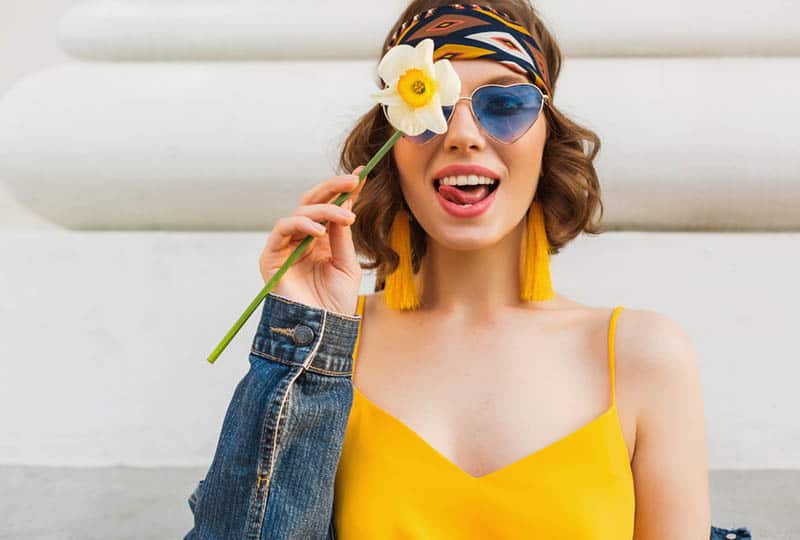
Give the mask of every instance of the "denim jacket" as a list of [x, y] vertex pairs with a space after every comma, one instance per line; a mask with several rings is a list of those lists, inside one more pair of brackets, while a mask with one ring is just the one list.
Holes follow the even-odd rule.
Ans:
[[332, 514], [335, 476], [353, 396], [351, 383], [352, 357], [361, 317], [357, 315], [344, 315], [298, 303], [271, 292], [264, 301], [261, 317], [249, 356], [250, 369], [236, 387], [224, 418], [215, 454], [206, 476], [188, 499], [194, 518], [194, 527], [183, 540], [228, 540], [321, 539], [334, 538]]
[[[249, 356], [249, 370], [236, 387], [224, 418], [216, 450], [208, 472], [188, 498], [195, 524], [183, 540], [276, 540], [281, 539], [336, 540], [333, 518], [334, 483], [352, 401], [352, 356], [361, 320], [359, 315], [347, 315], [309, 306], [270, 292], [265, 298], [259, 323]], [[712, 526], [710, 540], [751, 539], [748, 528], [727, 529]]]

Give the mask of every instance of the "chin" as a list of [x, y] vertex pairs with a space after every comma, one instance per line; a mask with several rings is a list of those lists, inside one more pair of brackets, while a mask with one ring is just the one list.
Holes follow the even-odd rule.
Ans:
[[462, 224], [439, 224], [432, 235], [429, 231], [428, 235], [433, 241], [445, 248], [457, 251], [474, 251], [489, 248], [497, 244], [502, 239], [502, 235], [498, 235], [494, 228], [484, 223]]

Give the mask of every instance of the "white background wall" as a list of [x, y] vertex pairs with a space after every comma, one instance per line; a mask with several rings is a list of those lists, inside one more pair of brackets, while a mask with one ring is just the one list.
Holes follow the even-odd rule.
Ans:
[[[20, 205], [2, 184], [16, 179], [0, 178], [0, 356], [4, 364], [0, 386], [0, 464], [87, 465], [208, 465], [233, 387], [246, 370], [246, 356], [255, 327], [255, 314], [213, 367], [204, 359], [262, 286], [256, 265], [268, 228], [246, 232], [70, 230]], [[795, 334], [799, 318], [800, 237], [796, 231], [740, 234], [627, 231], [580, 239], [552, 261], [554, 285], [563, 293], [590, 304], [627, 306], [664, 312], [686, 328], [698, 349], [708, 423], [711, 468], [800, 468], [800, 401], [795, 390], [800, 370]], [[773, 210], [789, 223], [798, 193], [787, 174], [798, 155], [787, 153], [780, 162], [767, 153], [776, 147], [755, 137], [734, 156], [719, 146], [719, 168], [730, 164], [727, 159], [742, 163], [728, 190], [709, 175], [689, 179], [691, 156], [678, 155], [673, 166], [652, 142], [661, 135], [643, 132], [636, 136], [647, 148], [662, 180], [637, 193], [618, 184], [624, 168], [600, 178], [608, 188], [610, 216], [630, 215], [652, 203], [652, 194], [670, 180], [671, 168], [688, 167], [673, 177], [687, 193], [669, 202], [666, 215], [688, 224], [701, 219], [702, 204], [681, 213], [681, 204], [694, 204], [712, 189], [709, 204], [728, 193], [731, 201], [713, 208], [718, 220], [739, 211], [755, 226]], [[66, 57], [56, 48], [56, 23], [73, 2], [62, 0], [14, 0], [0, 3], [0, 99], [19, 82], [45, 67], [65, 63], [65, 69], [83, 69], [76, 59]], [[543, 3], [546, 16], [564, 29], [566, 46], [589, 57], [597, 34], [569, 39], [568, 24], [580, 22], [574, 12]], [[694, 51], [714, 54], [727, 50], [750, 55], [738, 41], [710, 34]], [[775, 162], [770, 179], [787, 178], [783, 193], [745, 169], [757, 156]], [[789, 55], [794, 48], [791, 38], [759, 41], [768, 53]], [[799, 83], [797, 58], [787, 57], [780, 75]], [[749, 99], [753, 89], [740, 88], [748, 115], [770, 105]], [[584, 77], [568, 58], [561, 84]], [[573, 111], [588, 118], [578, 99], [585, 87], [571, 86]], [[619, 53], [638, 41], [615, 38], [609, 47]], [[682, 36], [663, 36], [663, 44], [683, 42], [693, 31], [686, 27]], [[275, 219], [273, 199], [264, 198], [264, 215]], [[624, 62], [617, 59], [595, 73], [613, 73]], [[51, 163], [41, 162], [41, 177], [56, 176]], [[597, 130], [618, 137], [614, 124], [603, 122]], [[293, 184], [297, 191], [284, 193], [286, 200], [296, 198], [307, 185]], [[58, 182], [53, 188], [68, 199], [70, 187]], [[787, 22], [777, 14], [767, 14], [766, 22]], [[710, 22], [715, 10], [707, 8], [699, 12]], [[371, 276], [366, 276], [362, 291], [371, 290]], [[645, 56], [658, 52], [655, 48], [636, 52]], [[783, 120], [776, 115], [769, 120], [777, 127]], [[791, 97], [791, 84], [780, 91]], [[192, 207], [175, 209], [189, 215]], [[72, 42], [79, 49], [87, 42]]]
[[[80, 0], [3, 0], [0, 4], [0, 97], [23, 77], [36, 72], [45, 67], [68, 61], [68, 57], [59, 47], [57, 41], [57, 31], [58, 22], [68, 8], [75, 4]], [[0, 230], [50, 230], [56, 227], [24, 206], [19, 204], [5, 186], [0, 177]]]

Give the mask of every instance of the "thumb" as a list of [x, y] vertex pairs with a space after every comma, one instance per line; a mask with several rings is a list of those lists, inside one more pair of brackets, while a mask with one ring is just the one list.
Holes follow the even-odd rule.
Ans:
[[[353, 201], [357, 200], [360, 193], [367, 181], [367, 178], [363, 178], [365, 179], [360, 180], [356, 188], [352, 191], [350, 196], [348, 200], [352, 199]], [[358, 177], [365, 166], [361, 165], [353, 170], [352, 174]]]
[[[341, 224], [331, 221], [328, 225], [328, 233], [332, 259], [332, 264], [336, 267], [353, 271], [359, 266], [352, 239], [352, 235], [351, 226]], [[352, 211], [352, 199], [348, 199], [340, 206]]]

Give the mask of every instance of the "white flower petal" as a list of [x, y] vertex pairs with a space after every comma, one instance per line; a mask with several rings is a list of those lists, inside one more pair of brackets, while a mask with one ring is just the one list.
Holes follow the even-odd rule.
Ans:
[[437, 82], [437, 86], [440, 100], [442, 105], [450, 106], [456, 103], [461, 92], [461, 79], [449, 60], [445, 59], [439, 61], [434, 64], [434, 75]]
[[401, 96], [397, 92], [396, 87], [390, 86], [373, 93], [371, 97], [379, 103], [387, 105], [397, 105], [405, 103]]
[[394, 86], [401, 75], [406, 71], [414, 67], [417, 63], [418, 54], [413, 46], [402, 44], [391, 48], [381, 60], [378, 67], [378, 75], [385, 81], [387, 85]]
[[447, 131], [448, 125], [442, 109], [441, 102], [436, 95], [427, 106], [420, 108], [415, 111], [419, 119], [426, 127], [426, 128], [439, 134], [443, 133]]
[[434, 43], [432, 39], [426, 38], [417, 44], [415, 48], [416, 56], [416, 67], [426, 72], [430, 77], [434, 77], [434, 65], [433, 61]]
[[390, 106], [387, 111], [387, 115], [391, 124], [397, 129], [407, 135], [418, 135], [424, 132], [427, 128], [419, 119], [415, 111], [403, 104], [398, 106]]

